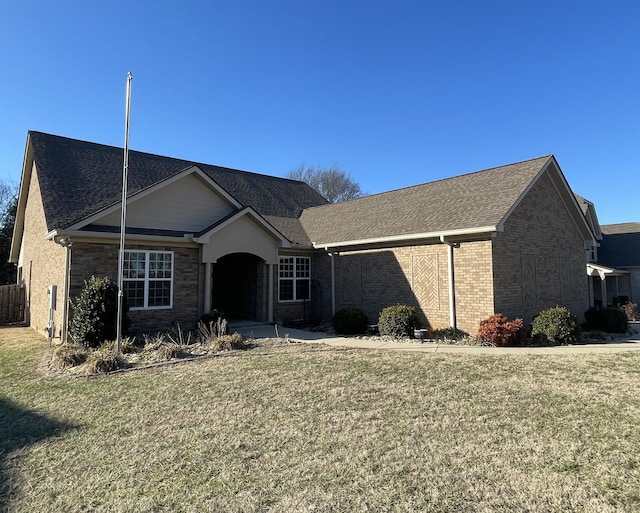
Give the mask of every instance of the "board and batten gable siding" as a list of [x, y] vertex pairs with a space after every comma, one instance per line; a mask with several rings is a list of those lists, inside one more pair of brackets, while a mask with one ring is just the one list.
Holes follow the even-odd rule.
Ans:
[[[235, 209], [208, 185], [192, 173], [139, 199], [130, 203], [127, 208], [127, 226], [137, 228], [173, 230], [197, 233], [231, 213]], [[94, 222], [98, 225], [113, 226], [120, 226], [120, 209]]]
[[56, 306], [54, 313], [54, 335], [59, 337], [59, 331], [62, 327], [63, 315], [65, 249], [52, 241], [44, 238], [48, 231], [44, 211], [36, 164], [34, 161], [32, 169], [24, 218], [24, 229], [19, 260], [22, 264], [21, 273], [26, 289], [26, 309], [28, 324], [34, 329], [42, 333], [49, 320], [49, 301], [47, 291], [49, 285], [57, 285]]
[[588, 287], [586, 272], [586, 253], [584, 247], [584, 240], [569, 213], [566, 206], [548, 174], [544, 173], [525, 196], [505, 223], [503, 232], [498, 232], [493, 242], [495, 310], [510, 318], [521, 317], [527, 325], [542, 310], [560, 305], [568, 308], [581, 319], [589, 304]]

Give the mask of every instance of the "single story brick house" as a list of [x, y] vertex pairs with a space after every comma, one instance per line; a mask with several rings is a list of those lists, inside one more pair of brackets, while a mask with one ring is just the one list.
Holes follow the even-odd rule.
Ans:
[[[130, 307], [131, 327], [134, 332], [157, 331], [175, 323], [193, 327], [200, 315], [217, 307], [229, 317], [268, 322], [281, 319], [330, 320], [334, 311], [351, 305], [364, 309], [374, 323], [382, 307], [400, 303], [415, 306], [426, 326], [455, 327], [475, 334], [479, 321], [496, 312], [530, 321], [542, 309], [562, 303], [580, 317], [591, 302], [585, 264], [599, 242], [555, 159], [552, 155], [331, 205], [303, 182], [133, 151], [129, 155], [126, 243], [123, 286]], [[123, 149], [31, 131], [27, 138], [11, 257], [18, 267], [18, 279], [26, 286], [28, 321], [32, 327], [65, 338], [70, 311], [69, 299], [77, 295], [90, 275], [105, 275], [117, 282], [121, 201]]]

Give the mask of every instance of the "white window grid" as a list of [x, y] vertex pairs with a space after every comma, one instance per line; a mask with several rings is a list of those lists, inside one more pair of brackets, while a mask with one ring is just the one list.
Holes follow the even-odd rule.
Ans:
[[[125, 250], [124, 254], [123, 277], [123, 284], [142, 284], [142, 305], [132, 306], [130, 310], [169, 309], [173, 307], [173, 299], [174, 253], [170, 251]], [[168, 304], [154, 304], [159, 298], [162, 303], [164, 297], [168, 297]], [[138, 293], [136, 298], [130, 298], [131, 301], [140, 300], [140, 287], [137, 286]], [[149, 291], [160, 291], [161, 296], [151, 295]]]
[[[302, 301], [302, 299], [298, 299], [297, 295], [298, 289], [298, 282], [305, 281], [308, 287], [307, 300], [310, 299], [311, 265], [311, 257], [280, 257], [279, 262], [279, 290], [278, 297], [280, 302], [289, 302]], [[292, 291], [292, 299], [282, 299], [281, 294], [282, 283], [286, 281], [291, 283]]]

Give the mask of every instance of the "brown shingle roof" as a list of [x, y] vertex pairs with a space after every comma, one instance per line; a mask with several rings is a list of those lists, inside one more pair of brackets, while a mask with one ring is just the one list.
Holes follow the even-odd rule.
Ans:
[[498, 225], [552, 156], [544, 156], [535, 159], [379, 194], [341, 203], [316, 207], [305, 210], [301, 217], [302, 224], [312, 241], [318, 245], [421, 234], [447, 232], [457, 230], [471, 230]]
[[[29, 137], [37, 167], [48, 230], [66, 228], [88, 217], [101, 209], [119, 202], [121, 198], [123, 152], [121, 148], [31, 131]], [[134, 151], [129, 152], [128, 191], [130, 195], [174, 175], [195, 164], [213, 180], [245, 207], [250, 206], [264, 217], [297, 219], [305, 208], [325, 204], [326, 200], [307, 184], [292, 180]], [[287, 237], [296, 242], [301, 230], [296, 223], [283, 223], [276, 227]], [[291, 226], [290, 234], [281, 228]]]

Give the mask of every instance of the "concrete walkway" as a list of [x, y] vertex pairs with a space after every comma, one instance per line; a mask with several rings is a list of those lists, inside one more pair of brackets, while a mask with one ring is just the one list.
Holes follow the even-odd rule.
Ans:
[[277, 327], [277, 331], [274, 325], [235, 325], [231, 324], [230, 331], [236, 331], [246, 338], [265, 338], [288, 337], [289, 339], [305, 343], [322, 343], [330, 346], [339, 347], [371, 349], [386, 349], [404, 351], [439, 353], [458, 353], [491, 355], [514, 354], [520, 355], [527, 354], [547, 355], [556, 354], [578, 354], [611, 353], [631, 351], [640, 351], [640, 336], [636, 333], [631, 337], [618, 339], [611, 342], [607, 342], [566, 346], [538, 347], [507, 347], [503, 348], [453, 345], [428, 342], [421, 343], [416, 341], [394, 342], [385, 340], [350, 338], [292, 328]]

